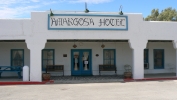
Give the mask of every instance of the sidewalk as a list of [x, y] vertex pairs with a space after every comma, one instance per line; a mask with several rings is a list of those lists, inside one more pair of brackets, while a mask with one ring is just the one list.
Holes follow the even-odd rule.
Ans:
[[131, 78], [125, 79], [124, 80], [122, 75], [106, 75], [108, 76], [103, 75], [101, 76], [59, 76], [51, 77], [51, 80], [39, 82], [33, 82], [29, 81], [24, 83], [22, 79], [14, 78], [1, 78], [0, 81], [0, 85], [24, 85], [25, 83], [25, 85], [29, 84], [27, 85], [38, 84], [78, 84], [83, 83], [81, 84], [88, 83], [116, 83], [129, 82], [146, 81], [152, 81], [169, 80], [177, 80], [177, 77], [173, 76], [174, 77], [155, 77], [157, 76], [141, 79], [133, 79]]

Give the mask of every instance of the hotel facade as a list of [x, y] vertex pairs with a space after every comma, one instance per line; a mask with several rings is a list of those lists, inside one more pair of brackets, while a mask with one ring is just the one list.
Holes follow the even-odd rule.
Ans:
[[[101, 75], [123, 75], [125, 71], [125, 65], [131, 66], [132, 75], [133, 75], [132, 79], [143, 79], [145, 74], [173, 73], [177, 72], [176, 66], [177, 64], [177, 22], [168, 21], [164, 22], [160, 21], [143, 21], [143, 14], [128, 14], [120, 15], [116, 12], [91, 12], [87, 13], [83, 12], [69, 12], [53, 11], [54, 15], [50, 17], [50, 11], [44, 12], [31, 12], [31, 19], [0, 19], [0, 66], [23, 66], [27, 65], [30, 69], [30, 81], [42, 81], [42, 73], [44, 72], [46, 65], [64, 65], [64, 76], [72, 76], [77, 75], [81, 76], [86, 75], [99, 75], [99, 65], [115, 65], [118, 72], [110, 71], [101, 72]], [[9, 76], [17, 76], [17, 74], [12, 72], [6, 73], [2, 72], [2, 77]]]

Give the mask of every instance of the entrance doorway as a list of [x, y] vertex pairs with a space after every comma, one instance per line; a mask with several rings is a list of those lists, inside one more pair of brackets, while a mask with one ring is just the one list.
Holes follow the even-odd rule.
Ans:
[[71, 51], [71, 69], [72, 73], [70, 74], [75, 75], [92, 75], [92, 59], [91, 55], [92, 55], [91, 49], [74, 49], [72, 50]]

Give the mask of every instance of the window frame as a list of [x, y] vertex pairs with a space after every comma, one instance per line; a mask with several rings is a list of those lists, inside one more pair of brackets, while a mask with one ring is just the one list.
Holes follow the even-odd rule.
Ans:
[[[104, 63], [105, 57], [104, 52], [107, 50], [113, 50], [114, 52], [114, 60], [113, 58], [114, 62], [114, 65], [116, 65], [116, 50], [114, 49], [103, 49], [103, 65]], [[111, 58], [110, 60], [112, 60]]]
[[11, 49], [11, 66], [13, 66], [13, 59], [14, 61], [13, 56], [13, 51], [22, 51], [22, 59], [23, 65], [21, 67], [25, 66], [24, 65], [24, 49]]
[[[42, 65], [41, 63], [42, 67], [42, 71], [45, 71], [47, 69], [43, 67], [43, 64], [44, 60], [53, 60], [53, 65], [55, 65], [55, 50], [54, 49], [43, 49], [42, 52], [42, 60], [41, 58], [42, 62]], [[53, 52], [53, 59], [43, 59], [44, 55], [43, 54], [44, 51], [51, 51], [52, 50]]]

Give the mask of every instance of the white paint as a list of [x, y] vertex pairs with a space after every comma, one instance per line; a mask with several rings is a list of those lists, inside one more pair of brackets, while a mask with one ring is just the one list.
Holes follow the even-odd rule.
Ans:
[[[129, 43], [104, 43], [107, 49], [116, 49], [116, 65], [118, 69], [118, 74], [123, 74], [124, 70], [123, 67], [126, 63], [133, 66], [134, 76], [135, 79], [144, 78], [143, 74], [156, 73], [166, 73], [171, 72], [167, 66], [170, 64], [176, 69], [176, 65], [177, 60], [176, 56], [177, 26], [177, 22], [151, 22], [143, 21], [143, 17], [142, 14], [126, 14], [128, 17], [128, 31], [112, 30], [48, 30], [48, 16], [49, 12], [31, 12], [31, 19], [25, 20], [27, 19], [0, 19], [0, 40], [25, 40], [27, 44], [23, 43], [7, 43], [0, 42], [0, 66], [5, 65], [10, 66], [10, 49], [24, 49], [25, 57], [25, 65], [28, 65], [30, 68], [30, 81], [41, 81], [41, 50], [44, 48], [48, 48], [55, 49], [55, 56], [56, 64], [63, 64], [65, 67], [65, 75], [71, 75], [71, 69], [70, 63], [70, 52], [72, 48], [73, 43], [49, 43], [45, 44], [47, 40], [51, 39], [64, 40], [75, 40], [73, 39], [82, 40], [129, 40]], [[81, 45], [77, 44], [77, 49], [92, 49], [92, 68], [93, 75], [98, 75], [98, 64], [103, 63], [103, 49], [99, 46], [101, 46], [101, 42], [92, 42], [90, 43], [84, 43]], [[154, 70], [153, 65], [153, 49], [164, 49], [165, 53], [165, 69]], [[145, 47], [149, 49], [149, 69], [143, 71], [143, 62], [142, 58], [143, 54], [142, 51]], [[147, 43], [147, 40], [173, 40], [173, 44], [171, 43]], [[119, 13], [93, 13], [89, 12], [89, 14], [97, 14], [116, 15]], [[57, 14], [71, 14], [68, 12], [61, 12]], [[62, 57], [63, 54], [67, 54], [67, 57]], [[7, 74], [3, 73], [2, 75], [13, 75], [11, 74]], [[100, 54], [97, 58], [95, 54]], [[85, 14], [84, 12], [79, 14]], [[177, 72], [175, 70], [172, 72]]]

